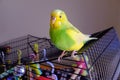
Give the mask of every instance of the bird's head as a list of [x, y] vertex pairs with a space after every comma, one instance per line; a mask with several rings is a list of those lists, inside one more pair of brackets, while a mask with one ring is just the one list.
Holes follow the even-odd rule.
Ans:
[[50, 17], [51, 15], [50, 22], [50, 26], [55, 28], [60, 27], [61, 24], [67, 21], [67, 17], [64, 11], [60, 10], [61, 9], [57, 9], [52, 11]]

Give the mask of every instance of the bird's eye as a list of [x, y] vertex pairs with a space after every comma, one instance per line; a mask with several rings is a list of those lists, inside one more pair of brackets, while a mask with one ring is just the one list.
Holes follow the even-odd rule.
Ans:
[[62, 18], [62, 16], [59, 16], [59, 18]]

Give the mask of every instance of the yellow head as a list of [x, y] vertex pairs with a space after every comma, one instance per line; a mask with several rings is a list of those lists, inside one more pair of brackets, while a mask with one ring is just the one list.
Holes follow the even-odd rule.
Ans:
[[67, 21], [68, 21], [67, 18], [67, 17], [64, 11], [60, 10], [61, 9], [56, 9], [57, 10], [53, 10], [51, 13], [50, 24], [51, 27], [58, 28], [62, 25], [61, 24]]

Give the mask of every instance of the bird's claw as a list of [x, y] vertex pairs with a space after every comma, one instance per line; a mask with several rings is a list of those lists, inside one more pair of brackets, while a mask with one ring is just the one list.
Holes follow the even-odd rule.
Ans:
[[58, 58], [58, 62], [61, 62], [62, 58], [62, 56], [59, 56]]
[[65, 54], [65, 49], [60, 56], [58, 58], [58, 62], [60, 62], [62, 58], [66, 53]]

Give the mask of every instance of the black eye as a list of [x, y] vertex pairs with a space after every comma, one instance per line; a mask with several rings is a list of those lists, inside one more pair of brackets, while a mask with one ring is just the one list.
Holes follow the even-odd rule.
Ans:
[[59, 16], [59, 18], [62, 18], [62, 16]]

